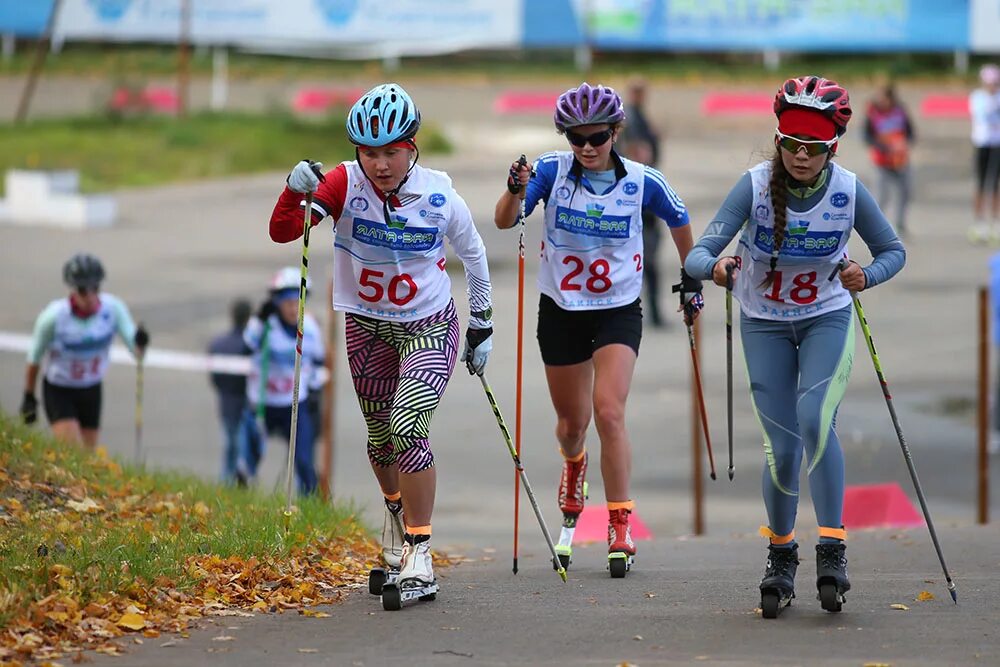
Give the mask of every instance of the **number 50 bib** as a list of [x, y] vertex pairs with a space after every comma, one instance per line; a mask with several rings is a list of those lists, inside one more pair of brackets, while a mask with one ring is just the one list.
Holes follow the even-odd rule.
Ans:
[[774, 217], [769, 188], [771, 169], [770, 161], [750, 169], [754, 194], [752, 212], [739, 243], [739, 255], [742, 260], [742, 269], [734, 286], [734, 294], [740, 302], [743, 313], [751, 317], [775, 320], [798, 320], [842, 308], [851, 302], [850, 294], [836, 277], [831, 281], [829, 277], [839, 262], [847, 259], [847, 247], [855, 216], [856, 175], [833, 162], [829, 185], [821, 202], [808, 211], [799, 213], [788, 210], [786, 231], [773, 281], [768, 287], [761, 287], [769, 269], [773, 243]]
[[644, 166], [623, 158], [627, 173], [607, 194], [595, 195], [568, 178], [573, 159], [572, 154], [560, 152], [558, 171], [545, 210], [545, 236], [543, 240], [538, 285], [541, 292], [549, 296], [562, 308], [568, 310], [587, 310], [612, 308], [634, 302], [641, 293], [643, 252], [641, 207], [643, 198]]

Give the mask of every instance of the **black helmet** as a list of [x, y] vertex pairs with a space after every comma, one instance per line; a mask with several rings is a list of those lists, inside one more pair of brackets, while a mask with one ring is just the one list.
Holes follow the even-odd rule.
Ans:
[[84, 287], [89, 288], [97, 288], [105, 276], [105, 271], [100, 261], [93, 255], [86, 253], [77, 253], [66, 262], [63, 268], [63, 279], [68, 286], [76, 288]]

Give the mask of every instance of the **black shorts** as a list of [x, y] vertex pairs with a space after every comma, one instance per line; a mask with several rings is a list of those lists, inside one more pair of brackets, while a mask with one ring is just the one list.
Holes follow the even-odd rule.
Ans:
[[1000, 145], [994, 146], [982, 146], [977, 148], [975, 164], [978, 192], [997, 192], [1000, 184]]
[[571, 365], [589, 360], [598, 348], [611, 344], [623, 344], [633, 349], [638, 356], [642, 333], [642, 307], [639, 299], [627, 305], [613, 308], [575, 311], [562, 309], [549, 295], [541, 294], [539, 305], [537, 336], [543, 361], [546, 365], [555, 366]]
[[66, 387], [51, 384], [46, 378], [43, 383], [43, 399], [46, 415], [50, 424], [60, 420], [73, 419], [78, 421], [81, 428], [95, 430], [99, 428], [102, 399], [102, 383], [80, 388]]

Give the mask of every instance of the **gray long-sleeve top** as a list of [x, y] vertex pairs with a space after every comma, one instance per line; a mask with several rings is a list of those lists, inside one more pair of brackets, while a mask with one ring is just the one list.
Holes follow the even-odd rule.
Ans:
[[[753, 205], [753, 190], [751, 176], [748, 170], [730, 192], [712, 221], [686, 258], [684, 268], [690, 276], [699, 279], [711, 279], [713, 269], [719, 257], [751, 216]], [[855, 215], [854, 228], [868, 247], [873, 257], [872, 263], [862, 269], [866, 278], [866, 288], [870, 288], [891, 278], [904, 267], [906, 254], [904, 247], [868, 189], [858, 179], [855, 200]], [[813, 192], [807, 192], [803, 198], [798, 190], [790, 188], [787, 203], [789, 210], [796, 212], [808, 211], [818, 204], [826, 194], [830, 182], [829, 171], [824, 184]]]

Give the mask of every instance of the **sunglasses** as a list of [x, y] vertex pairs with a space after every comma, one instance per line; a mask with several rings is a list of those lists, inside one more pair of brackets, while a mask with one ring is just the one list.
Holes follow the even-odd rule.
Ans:
[[838, 139], [836, 138], [829, 140], [802, 140], [782, 133], [776, 130], [779, 146], [793, 154], [797, 154], [803, 147], [809, 157], [813, 157], [831, 152]]
[[595, 148], [602, 146], [610, 140], [613, 134], [613, 130], [610, 128], [590, 135], [583, 135], [567, 130], [564, 135], [572, 145], [581, 148], [588, 144]]

